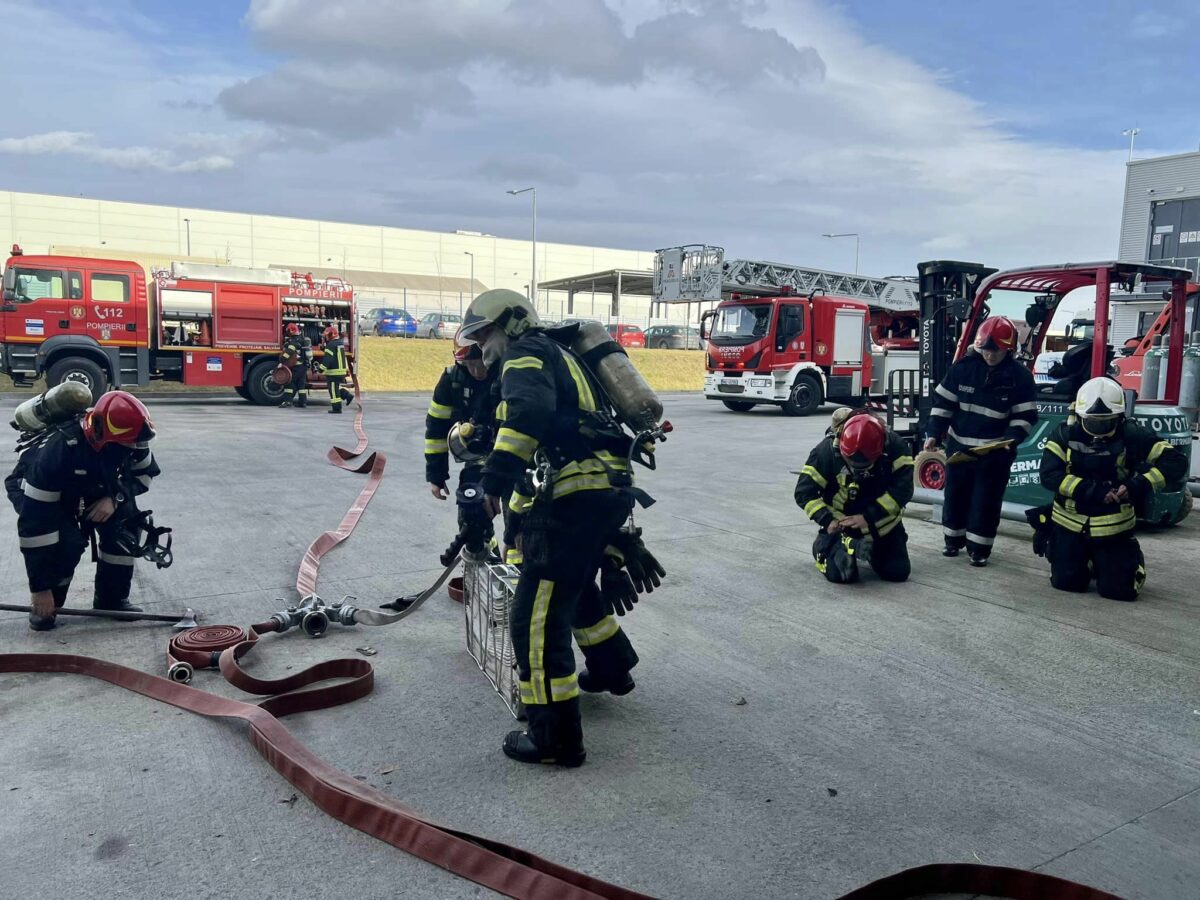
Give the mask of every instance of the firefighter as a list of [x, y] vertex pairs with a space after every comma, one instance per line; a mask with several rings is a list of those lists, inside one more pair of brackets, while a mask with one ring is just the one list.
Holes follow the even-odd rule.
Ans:
[[128, 601], [134, 563], [120, 529], [125, 501], [148, 490], [152, 481], [160, 472], [148, 443], [156, 435], [147, 410], [137, 398], [120, 390], [104, 394], [92, 409], [79, 418], [48, 432], [45, 438], [24, 451], [5, 483], [7, 494], [18, 514], [18, 533], [31, 595], [30, 627], [38, 632], [55, 628], [56, 610], [64, 604], [76, 568], [93, 529], [99, 542], [93, 604], [96, 609], [141, 612]]
[[1051, 586], [1063, 591], [1085, 592], [1094, 576], [1100, 596], [1121, 601], [1135, 601], [1145, 580], [1144, 557], [1134, 533], [1138, 506], [1168, 483], [1182, 481], [1188, 473], [1185, 455], [1145, 426], [1126, 419], [1124, 393], [1120, 385], [1109, 377], [1096, 377], [1084, 383], [1078, 391], [1068, 418], [1054, 431], [1044, 447], [1040, 471], [1041, 484], [1055, 495], [1050, 513], [1048, 555], [1051, 566]]
[[[450, 449], [448, 439], [454, 426], [464, 423], [472, 424], [469, 444], [490, 443], [498, 392], [495, 366], [489, 367], [482, 362], [482, 350], [475, 344], [455, 348], [455, 363], [445, 369], [435, 387], [425, 419], [425, 466], [426, 480], [433, 496], [441, 500], [448, 499], [449, 455]], [[482, 469], [481, 462], [466, 462], [459, 475], [459, 486], [468, 483], [478, 483]], [[461, 429], [455, 432], [456, 437], [462, 433]]]
[[[506, 494], [522, 511], [519, 533], [524, 562], [510, 615], [511, 632], [529, 730], [508, 733], [502, 751], [516, 761], [575, 767], [585, 761], [579, 703], [580, 680], [587, 682], [588, 690], [622, 692], [631, 686], [630, 672], [639, 658], [594, 585], [608, 544], [630, 513], [629, 501], [616, 487], [631, 484], [627, 461], [599, 445], [601, 394], [580, 362], [541, 328], [535, 309], [525, 297], [511, 290], [494, 289], [477, 296], [465, 315], [458, 341], [478, 343], [486, 365], [500, 363], [501, 423], [481, 478], [489, 516], [495, 517]], [[515, 489], [531, 467], [535, 470], [536, 495], [525, 499]], [[584, 654], [587, 669], [577, 677], [571, 641], [573, 633]], [[639, 534], [627, 533], [628, 553], [640, 556], [644, 548]]]
[[280, 354], [280, 362], [290, 368], [291, 379], [285, 390], [285, 397], [279, 405], [282, 408], [294, 406], [298, 408], [306, 408], [308, 396], [308, 370], [311, 363], [311, 345], [301, 334], [300, 326], [296, 323], [289, 323], [286, 327], [282, 350]]
[[337, 326], [329, 324], [323, 332], [324, 342], [323, 354], [319, 367], [326, 379], [330, 402], [329, 414], [341, 414], [343, 403], [349, 394], [342, 388], [348, 369], [345, 348]]
[[813, 449], [797, 481], [794, 495], [797, 504], [821, 529], [812, 547], [817, 568], [832, 583], [851, 583], [859, 579], [858, 562], [868, 562], [877, 575], [887, 581], [902, 582], [908, 579], [911, 568], [907, 548], [907, 535], [902, 523], [903, 509], [913, 495], [913, 459], [904, 441], [884, 426], [875, 416], [862, 410], [853, 414]]
[[974, 343], [974, 351], [952, 366], [941, 384], [936, 387], [924, 450], [934, 450], [944, 442], [948, 456], [962, 453], [973, 458], [947, 463], [942, 518], [945, 556], [956, 557], [965, 546], [972, 566], [986, 566], [992, 551], [1010, 470], [1018, 445], [1028, 438], [1037, 419], [1034, 380], [1029, 370], [1011, 357], [1017, 343], [1017, 327], [1006, 317], [990, 317], [981, 324]]

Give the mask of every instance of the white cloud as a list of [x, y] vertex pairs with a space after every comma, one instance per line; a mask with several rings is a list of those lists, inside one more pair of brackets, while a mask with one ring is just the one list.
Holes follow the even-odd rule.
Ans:
[[57, 131], [17, 138], [0, 139], [0, 153], [19, 155], [71, 155], [121, 169], [178, 173], [217, 172], [234, 167], [234, 161], [228, 156], [214, 154], [196, 158], [179, 160], [165, 150], [138, 146], [119, 148], [99, 146], [92, 133], [85, 132]]

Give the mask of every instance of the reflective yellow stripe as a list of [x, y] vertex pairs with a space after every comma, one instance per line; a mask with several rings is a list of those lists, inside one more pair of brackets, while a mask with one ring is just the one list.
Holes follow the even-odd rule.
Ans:
[[572, 628], [571, 633], [575, 635], [575, 642], [581, 647], [593, 647], [620, 633], [621, 627], [617, 622], [616, 616], [606, 616], [595, 624], [587, 628]]
[[828, 505], [820, 498], [816, 498], [805, 505], [803, 509], [804, 513], [811, 519], [815, 519], [817, 513], [824, 509], [828, 509]]
[[503, 365], [502, 372], [502, 376], [511, 370], [518, 369], [530, 369], [539, 370], [543, 368], [543, 360], [530, 356], [511, 359]]
[[604, 450], [598, 450], [594, 452], [594, 456], [606, 463], [612, 468], [617, 471], [627, 471], [629, 467], [627, 460], [625, 458]]
[[550, 696], [552, 702], [562, 702], [578, 696], [579, 690], [576, 673], [569, 676], [550, 679]]
[[447, 420], [452, 418], [453, 412], [453, 407], [431, 401], [426, 415], [434, 418]]
[[1131, 506], [1122, 503], [1120, 512], [1111, 514], [1091, 517], [1070, 511], [1055, 502], [1052, 511], [1052, 521], [1072, 532], [1081, 533], [1086, 529], [1093, 536], [1098, 537], [1109, 536], [1125, 532], [1136, 526], [1136, 516]]
[[563, 357], [565, 361], [576, 386], [579, 399], [579, 408], [585, 411], [592, 412], [597, 410], [596, 401], [586, 377], [579, 364], [571, 354], [565, 353]]
[[901, 522], [903, 513], [901, 511], [900, 515], [889, 517], [878, 521], [875, 525], [875, 531], [879, 536], [883, 536], [889, 533]]
[[505, 562], [509, 565], [523, 565], [523, 554], [515, 548], [506, 549], [506, 557]]
[[912, 456], [906, 455], [897, 458], [893, 461], [892, 470], [896, 471], [904, 467], [914, 465], [914, 460]]
[[1150, 449], [1147, 459], [1148, 462], [1153, 463], [1166, 451], [1172, 449], [1171, 443], [1166, 441], [1158, 441]]
[[896, 500], [888, 493], [884, 493], [875, 501], [891, 516], [896, 516], [900, 514], [900, 507]]
[[525, 681], [519, 681], [519, 685], [520, 701], [526, 705], [531, 705], [536, 703], [534, 696], [533, 688], [531, 682]]
[[1153, 487], [1155, 491], [1161, 491], [1165, 486], [1165, 478], [1159, 469], [1152, 467], [1143, 475]]
[[448, 453], [448, 441], [443, 437], [442, 439], [425, 439], [425, 455], [435, 455]]
[[1057, 443], [1053, 441], [1048, 441], [1045, 446], [1045, 449], [1057, 456], [1065, 462], [1069, 461], [1066, 451]]
[[532, 699], [526, 702], [534, 704], [545, 704], [549, 702], [546, 692], [544, 664], [545, 638], [545, 628], [550, 600], [554, 585], [553, 581], [540, 580], [534, 601], [530, 624], [530, 661], [531, 675], [530, 682]]
[[579, 475], [560, 482], [555, 482], [554, 495], [556, 499], [584, 490], [600, 490], [612, 488], [607, 475]]
[[803, 475], [807, 476], [822, 488], [826, 487], [828, 483], [826, 478], [814, 467], [806, 464], [801, 471]]
[[531, 458], [538, 445], [537, 439], [507, 427], [501, 427], [498, 432], [494, 446], [495, 450], [508, 452], [519, 457], [523, 461], [528, 462]]
[[495, 417], [498, 422], [507, 419], [508, 408], [506, 401], [501, 401], [496, 408]]
[[526, 512], [532, 505], [533, 499], [524, 495], [514, 490], [510, 498], [509, 505], [510, 511], [520, 514]]
[[1075, 491], [1082, 483], [1082, 479], [1077, 476], [1068, 474], [1063, 477], [1059, 487], [1059, 493], [1067, 497], [1072, 497]]

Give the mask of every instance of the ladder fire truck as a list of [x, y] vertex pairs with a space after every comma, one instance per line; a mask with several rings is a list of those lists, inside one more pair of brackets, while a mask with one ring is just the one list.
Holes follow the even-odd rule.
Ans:
[[[271, 376], [279, 361], [284, 327], [295, 322], [316, 346], [324, 327], [335, 324], [346, 339], [348, 354], [354, 353], [355, 304], [352, 286], [339, 279], [316, 281], [310, 276], [273, 268], [248, 268], [176, 262], [149, 278], [140, 264], [130, 261], [48, 255], [26, 255], [15, 245], [4, 271], [0, 318], [0, 370], [23, 387], [44, 376], [50, 388], [68, 380], [87, 385], [95, 398], [110, 388], [135, 388], [157, 381], [232, 388], [243, 398], [261, 405], [278, 404], [284, 390]], [[309, 374], [312, 386], [324, 386], [316, 372]]]
[[701, 316], [701, 336], [707, 343], [704, 394], [735, 411], [747, 411], [759, 404], [777, 405], [788, 415], [810, 415], [824, 402], [857, 405], [885, 399], [892, 371], [916, 369], [918, 361], [916, 329], [918, 322], [917, 286], [914, 279], [876, 278], [763, 261], [725, 260], [723, 248], [707, 245], [689, 245], [657, 251], [654, 274], [654, 297], [657, 302], [717, 302], [716, 307]]

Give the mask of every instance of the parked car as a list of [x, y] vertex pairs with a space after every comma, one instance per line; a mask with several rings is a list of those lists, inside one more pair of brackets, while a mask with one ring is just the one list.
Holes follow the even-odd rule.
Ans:
[[588, 323], [601, 324], [599, 320], [588, 318], [567, 318], [558, 323], [559, 327], [563, 327], [576, 324], [583, 324]]
[[417, 333], [418, 337], [433, 339], [452, 339], [462, 323], [462, 317], [457, 314], [435, 313], [428, 313], [419, 321]]
[[414, 337], [417, 333], [417, 322], [404, 308], [382, 308], [370, 310], [359, 317], [360, 333], [381, 336]]
[[606, 326], [606, 330], [613, 339], [623, 347], [646, 347], [646, 341], [642, 329], [636, 325], [614, 323]]
[[704, 346], [697, 329], [690, 326], [666, 325], [658, 325], [647, 328], [644, 333], [645, 345], [652, 349], [700, 349]]

